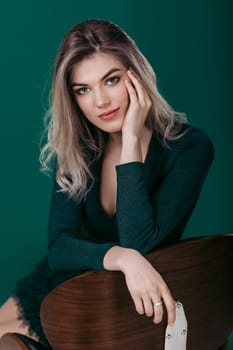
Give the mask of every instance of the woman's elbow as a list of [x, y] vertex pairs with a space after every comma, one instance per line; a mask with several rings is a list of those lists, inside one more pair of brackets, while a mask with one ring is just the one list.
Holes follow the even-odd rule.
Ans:
[[54, 271], [61, 270], [61, 265], [60, 267], [59, 261], [57, 257], [58, 257], [56, 251], [52, 245], [48, 250], [48, 265], [50, 269], [50, 270]]

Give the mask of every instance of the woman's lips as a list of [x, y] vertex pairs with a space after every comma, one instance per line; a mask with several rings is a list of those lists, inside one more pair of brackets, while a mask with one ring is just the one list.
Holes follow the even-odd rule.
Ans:
[[113, 110], [110, 110], [110, 111], [99, 115], [100, 118], [105, 120], [109, 120], [115, 117], [117, 114], [120, 108], [120, 107]]

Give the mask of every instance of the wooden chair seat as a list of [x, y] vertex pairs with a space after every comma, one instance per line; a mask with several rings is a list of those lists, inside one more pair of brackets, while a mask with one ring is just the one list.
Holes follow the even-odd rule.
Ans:
[[[49, 293], [42, 302], [41, 311], [41, 322], [47, 338], [54, 350], [117, 350], [121, 349], [134, 350], [163, 350], [166, 324], [166, 313], [162, 322], [157, 325], [153, 324], [152, 319], [137, 313], [128, 291], [123, 274], [118, 272], [89, 271], [64, 282]], [[233, 328], [233, 235], [220, 235], [185, 240], [176, 244], [156, 249], [145, 255], [148, 259], [161, 274], [167, 283], [174, 297], [182, 302], [188, 322], [187, 350], [212, 350], [223, 349]]]

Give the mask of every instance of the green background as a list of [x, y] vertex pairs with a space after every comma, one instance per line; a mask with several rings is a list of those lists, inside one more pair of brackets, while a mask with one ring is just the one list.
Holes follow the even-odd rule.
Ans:
[[51, 180], [40, 172], [38, 158], [40, 137], [43, 127], [42, 119], [47, 107], [48, 94], [55, 55], [59, 44], [64, 34], [72, 25], [85, 19], [94, 17], [110, 19], [122, 26], [137, 43], [139, 47], [152, 64], [157, 74], [160, 90], [164, 96], [175, 109], [186, 113], [190, 122], [205, 129], [214, 142], [215, 150], [215, 160], [204, 186], [201, 197], [185, 232], [185, 237], [233, 232], [232, 210], [233, 178], [232, 149], [232, 83], [233, 79], [232, 68], [233, 57], [232, 48], [232, 39], [233, 19], [231, 1], [202, 0], [114, 1], [61, 1], [55, 0], [29, 1], [19, 1], [13, 0], [0, 4], [0, 23], [1, 53], [0, 57], [1, 77], [1, 124], [0, 133], [1, 169], [0, 174], [1, 196], [0, 271], [1, 275], [0, 292], [0, 302], [4, 301], [11, 293], [17, 279], [25, 275], [46, 252], [47, 224], [49, 203], [51, 188]]

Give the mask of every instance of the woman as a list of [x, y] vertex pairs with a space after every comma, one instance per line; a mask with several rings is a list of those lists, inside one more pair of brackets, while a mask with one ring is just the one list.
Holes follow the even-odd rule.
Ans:
[[118, 270], [124, 273], [127, 286], [138, 313], [153, 317], [154, 323], [159, 323], [166, 308], [169, 325], [175, 321], [175, 303], [171, 293], [160, 275], [142, 255], [162, 243], [174, 242], [179, 239], [196, 203], [204, 180], [213, 159], [213, 145], [204, 132], [197, 128], [186, 124], [184, 116], [173, 111], [157, 90], [154, 71], [148, 62], [125, 32], [113, 23], [103, 20], [88, 20], [73, 27], [67, 34], [57, 54], [52, 91], [51, 120], [48, 127], [48, 142], [42, 150], [41, 157], [42, 166], [46, 170], [51, 159], [55, 159], [54, 180], [50, 211], [48, 232], [49, 236], [48, 255], [29, 276], [19, 282], [13, 296], [0, 309], [0, 336], [6, 332], [17, 332], [29, 335], [46, 343], [39, 320], [40, 303], [47, 292], [66, 279], [87, 269], [108, 270]]

